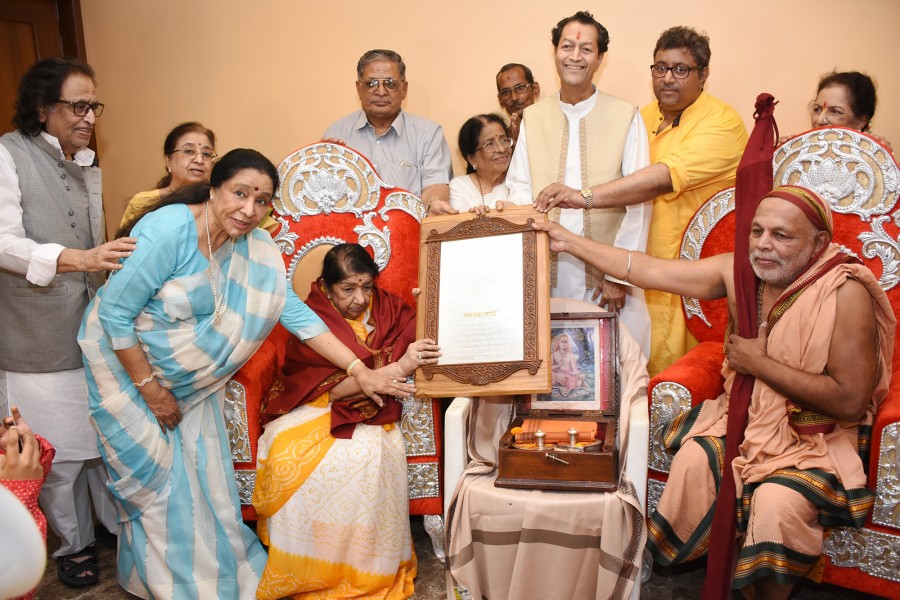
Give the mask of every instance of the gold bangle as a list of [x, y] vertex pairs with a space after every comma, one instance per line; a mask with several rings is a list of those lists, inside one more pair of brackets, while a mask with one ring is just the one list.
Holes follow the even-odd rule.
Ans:
[[358, 358], [354, 360], [347, 366], [346, 371], [348, 377], [352, 377], [352, 369], [359, 364], [362, 363], [362, 359]]
[[632, 251], [628, 251], [627, 265], [625, 275], [622, 281], [627, 284], [629, 279], [632, 261]]
[[149, 383], [156, 377], [155, 373], [151, 372], [151, 374], [146, 378], [139, 382], [133, 382], [133, 385], [137, 388], [142, 388]]

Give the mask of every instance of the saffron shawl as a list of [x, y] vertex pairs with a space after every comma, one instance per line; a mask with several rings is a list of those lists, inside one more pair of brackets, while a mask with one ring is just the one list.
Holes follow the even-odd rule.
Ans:
[[[762, 481], [776, 470], [785, 468], [820, 469], [836, 474], [846, 489], [864, 487], [866, 482], [863, 464], [858, 454], [857, 441], [859, 425], [870, 423], [879, 403], [886, 395], [890, 379], [896, 320], [884, 291], [868, 268], [855, 262], [844, 262], [827, 269], [841, 253], [837, 245], [831, 243], [826, 250], [798, 281], [806, 281], [825, 267], [827, 271], [810, 284], [785, 308], [795, 288], [789, 288], [773, 307], [770, 317], [779, 311], [784, 312], [768, 333], [767, 352], [770, 357], [793, 368], [812, 373], [825, 372], [836, 316], [837, 289], [848, 279], [854, 279], [864, 285], [872, 298], [878, 334], [878, 371], [876, 387], [863, 423], [838, 421], [831, 432], [806, 435], [799, 433], [791, 424], [792, 402], [759, 380], [755, 381], [750, 403], [748, 422], [739, 454], [732, 463], [737, 495], [741, 495], [744, 484]], [[671, 431], [686, 431], [685, 435], [665, 440], [667, 447], [677, 447], [684, 440], [697, 436], [725, 436], [730, 393], [736, 373], [727, 367], [727, 358], [722, 369], [726, 378], [725, 393], [716, 400], [705, 402], [695, 421], [686, 428], [672, 426]]]

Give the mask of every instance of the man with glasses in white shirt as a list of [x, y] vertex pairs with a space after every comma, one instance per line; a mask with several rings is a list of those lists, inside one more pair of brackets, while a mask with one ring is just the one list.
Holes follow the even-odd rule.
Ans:
[[107, 475], [98, 450], [96, 433], [89, 421], [86, 383], [81, 354], [76, 338], [87, 303], [105, 279], [106, 271], [120, 268], [119, 259], [129, 256], [135, 245], [131, 237], [105, 243], [100, 170], [95, 164], [95, 153], [87, 147], [104, 105], [97, 101], [93, 69], [81, 60], [52, 58], [36, 62], [21, 79], [13, 120], [17, 129], [0, 137], [0, 356], [0, 408], [5, 416], [12, 406], [18, 406], [25, 420], [57, 449], [53, 464], [39, 497], [49, 524], [62, 543], [55, 553], [60, 580], [76, 588], [97, 583], [99, 571], [94, 548], [95, 536], [91, 505], [97, 517], [100, 540], [115, 544], [116, 512], [106, 485]]
[[365, 53], [358, 61], [356, 87], [362, 109], [335, 121], [323, 134], [323, 140], [342, 143], [358, 151], [371, 161], [381, 178], [390, 185], [402, 188], [421, 197], [427, 209], [438, 212], [456, 213], [449, 205], [449, 182], [452, 177], [451, 154], [440, 125], [402, 110], [401, 105], [407, 94], [408, 84], [405, 78], [406, 66], [399, 54], [391, 50], [375, 49]]
[[540, 97], [540, 84], [534, 80], [533, 74], [530, 68], [520, 63], [511, 63], [503, 66], [497, 74], [496, 79], [499, 103], [509, 116], [509, 134], [514, 143], [518, 138], [522, 115], [525, 109], [533, 104]]

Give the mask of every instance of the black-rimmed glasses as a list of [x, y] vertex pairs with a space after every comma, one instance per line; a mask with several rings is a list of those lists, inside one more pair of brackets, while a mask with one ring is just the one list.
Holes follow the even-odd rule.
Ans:
[[502, 99], [507, 99], [514, 93], [518, 95], [522, 93], [527, 89], [533, 85], [533, 83], [521, 83], [509, 88], [504, 88], [498, 91], [498, 97]]
[[174, 150], [173, 153], [179, 153], [192, 160], [199, 154], [203, 160], [211, 162], [217, 158], [217, 154], [211, 150], [205, 149], [198, 151], [197, 149], [190, 147], [184, 147], [179, 149]]
[[91, 103], [83, 101], [72, 101], [61, 99], [57, 99], [55, 102], [69, 105], [76, 116], [81, 117], [85, 116], [90, 108], [93, 112], [95, 117], [98, 117], [102, 114], [105, 104], [97, 102]]
[[678, 64], [680, 65], [669, 66], [659, 63], [650, 66], [651, 75], [655, 78], [664, 78], [669, 70], [675, 79], [684, 79], [688, 77], [692, 71], [697, 70], [697, 71], [702, 70], [703, 67], [694, 67]]

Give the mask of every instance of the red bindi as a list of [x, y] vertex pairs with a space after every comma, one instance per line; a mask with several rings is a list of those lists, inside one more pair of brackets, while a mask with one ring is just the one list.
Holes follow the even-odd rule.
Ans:
[[254, 187], [254, 191], [258, 191], [257, 192], [259, 191], [259, 187]]

